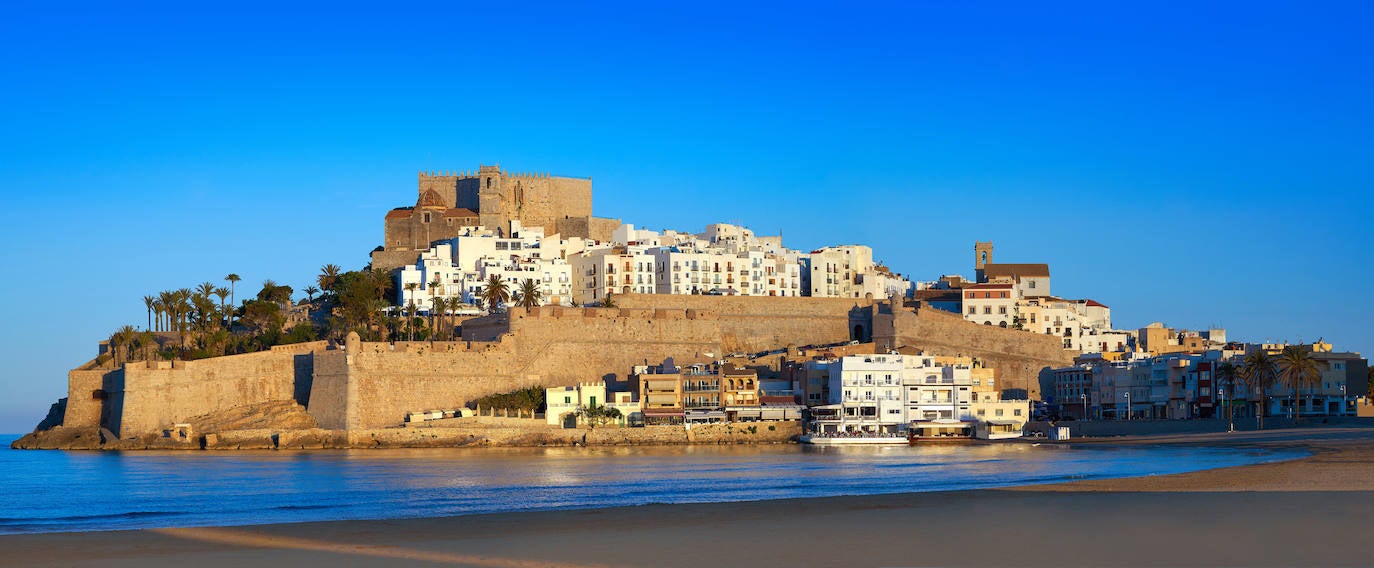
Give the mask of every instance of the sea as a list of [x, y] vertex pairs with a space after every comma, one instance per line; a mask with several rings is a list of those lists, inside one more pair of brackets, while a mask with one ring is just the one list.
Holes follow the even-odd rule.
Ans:
[[797, 445], [568, 448], [496, 448], [225, 452], [162, 452], [24, 451], [7, 449], [17, 435], [0, 438], [0, 534], [117, 530], [162, 527], [225, 526], [316, 521], [438, 517], [503, 512], [630, 506], [661, 503], [726, 502], [991, 488], [1086, 479], [1158, 475], [1300, 458], [1305, 452], [1203, 447], [1071, 445], [1016, 443], [951, 446], [824, 448]]

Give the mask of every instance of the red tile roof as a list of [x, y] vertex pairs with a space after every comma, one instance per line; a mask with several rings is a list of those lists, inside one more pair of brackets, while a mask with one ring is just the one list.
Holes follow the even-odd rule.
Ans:
[[1048, 264], [999, 264], [989, 263], [984, 266], [983, 272], [986, 277], [1001, 276], [1028, 277], [1050, 277]]

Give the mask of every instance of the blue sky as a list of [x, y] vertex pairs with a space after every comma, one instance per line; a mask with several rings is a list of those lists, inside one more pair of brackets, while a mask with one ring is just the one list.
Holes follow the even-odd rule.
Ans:
[[655, 8], [626, 4], [414, 5], [394, 11], [332, 3], [281, 11], [269, 5], [239, 12], [139, 3], [100, 5], [12, 2], [0, 8], [0, 229], [3, 233], [0, 325], [0, 432], [27, 431], [65, 390], [65, 370], [93, 356], [96, 341], [124, 323], [145, 323], [142, 295], [238, 273], [252, 289], [268, 278], [302, 288], [326, 262], [356, 269], [379, 242], [384, 210], [413, 203], [417, 169], [467, 169], [498, 162], [509, 169], [594, 176], [595, 212], [654, 228], [699, 229], [709, 222], [738, 221], [799, 248], [860, 241], [898, 271], [924, 280], [955, 272], [970, 275], [974, 240], [994, 240], [999, 262], [1050, 262], [1057, 294], [1093, 298], [1112, 306], [1119, 328], [1161, 321], [1180, 327], [1224, 326], [1241, 340], [1325, 338], [1344, 350], [1374, 350], [1370, 216], [1374, 203], [1374, 82], [1370, 3], [1102, 3], [901, 2], [887, 3], [701, 3]]

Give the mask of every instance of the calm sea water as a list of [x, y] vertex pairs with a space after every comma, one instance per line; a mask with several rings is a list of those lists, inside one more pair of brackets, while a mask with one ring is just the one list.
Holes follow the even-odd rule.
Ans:
[[[943, 447], [821, 448], [799, 446], [453, 449], [362, 451], [191, 453], [132, 452], [128, 453], [0, 450], [0, 534], [363, 519], [448, 516], [491, 512], [604, 507], [658, 503], [715, 502], [983, 488], [1079, 479], [1164, 474], [1297, 458], [1302, 453], [1183, 447], [1072, 447], [1045, 445], [1005, 444]], [[15, 436], [0, 436], [5, 449]]]

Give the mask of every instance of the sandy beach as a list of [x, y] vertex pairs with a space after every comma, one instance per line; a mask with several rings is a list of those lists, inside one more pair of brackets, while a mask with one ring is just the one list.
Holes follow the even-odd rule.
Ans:
[[5, 566], [178, 566], [309, 565], [352, 566], [434, 565], [488, 567], [543, 566], [1018, 566], [1360, 566], [1374, 564], [1374, 555], [1363, 547], [1374, 512], [1374, 429], [1324, 428], [1087, 441], [1078, 443], [1240, 445], [1309, 449], [1313, 455], [1301, 460], [1171, 475], [986, 490], [716, 504], [662, 505], [596, 510], [483, 515], [436, 519], [328, 522], [263, 526], [0, 536]]

